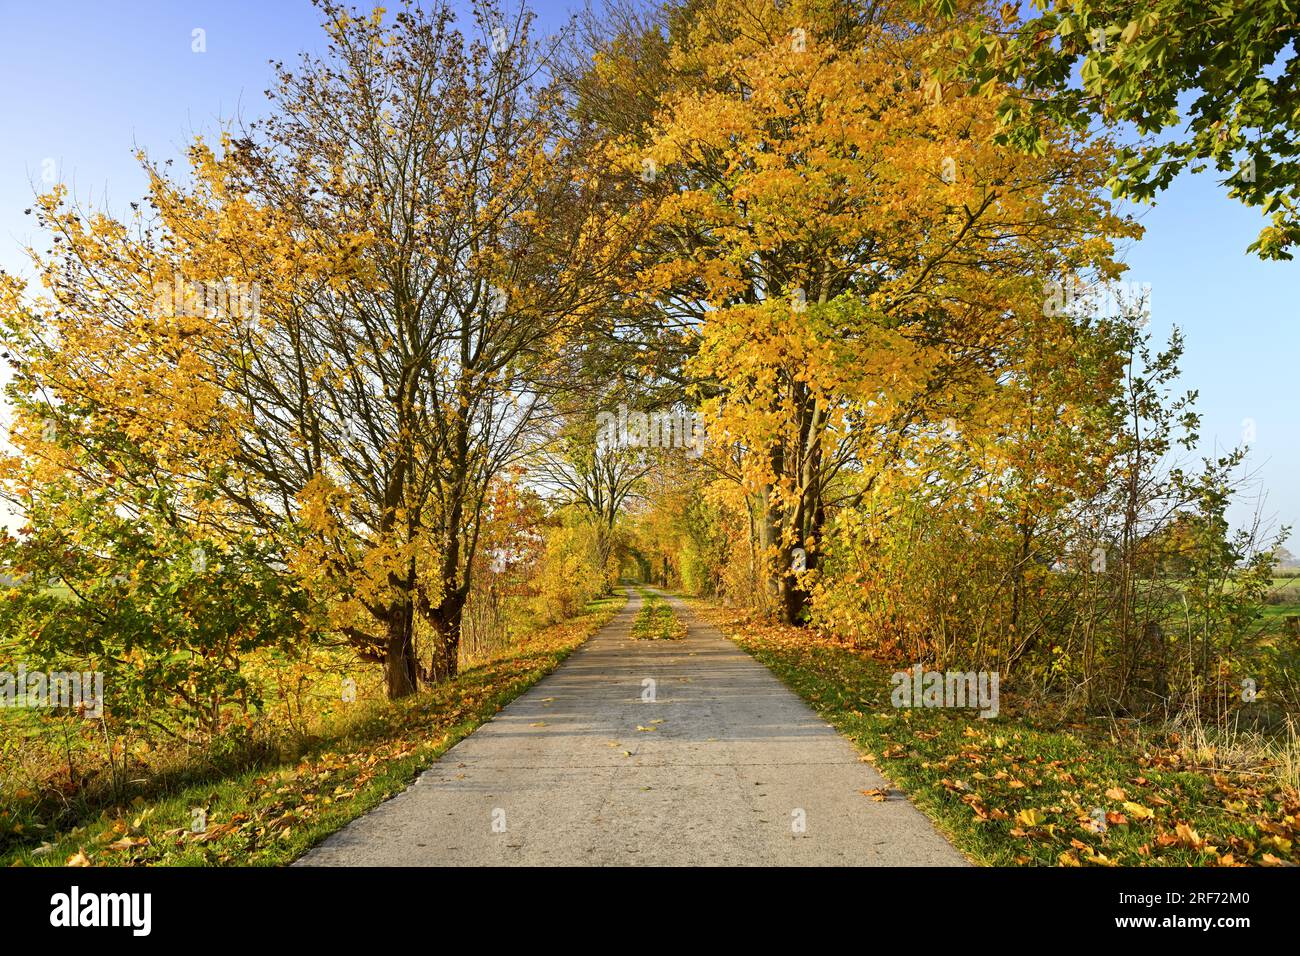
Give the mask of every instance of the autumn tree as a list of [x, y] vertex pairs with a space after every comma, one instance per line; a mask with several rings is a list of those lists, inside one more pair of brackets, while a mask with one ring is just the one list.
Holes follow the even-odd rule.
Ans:
[[[224, 534], [256, 533], [329, 609], [331, 627], [348, 638], [363, 658], [382, 662], [393, 698], [456, 673], [460, 625], [491, 480], [524, 455], [551, 393], [565, 382], [564, 347], [601, 301], [620, 243], [604, 227], [595, 167], [582, 157], [589, 144], [563, 119], [527, 14], [507, 19], [489, 2], [473, 8], [482, 41], [464, 37], [448, 4], [360, 16], [332, 3], [321, 4], [331, 43], [325, 60], [306, 57], [296, 70], [280, 69], [271, 117], [223, 140], [219, 149], [196, 143], [187, 180], [152, 162], [149, 210], [130, 226], [65, 207], [56, 195], [40, 207], [63, 252], [45, 270], [56, 306], [39, 318], [47, 350], [27, 365], [23, 387], [57, 405], [84, 398], [92, 420], [118, 422], [129, 440], [149, 447], [148, 469], [196, 482]], [[208, 301], [205, 289], [255, 290], [255, 308]], [[423, 626], [432, 638], [426, 665], [417, 660], [417, 633]], [[77, 479], [96, 487], [106, 475], [85, 473]]]
[[555, 503], [576, 509], [592, 529], [595, 541], [594, 561], [598, 568], [608, 571], [614, 552], [617, 526], [628, 502], [636, 493], [641, 482], [655, 464], [653, 451], [621, 444], [614, 436], [603, 434], [595, 419], [584, 416], [568, 423], [554, 441], [540, 456], [533, 470], [533, 477]]
[[[390, 661], [411, 643], [415, 613], [432, 626], [434, 637], [429, 677], [438, 680], [455, 673], [460, 616], [467, 598], [484, 494], [493, 475], [517, 460], [559, 367], [554, 357], [600, 292], [609, 250], [595, 224], [591, 185], [573, 174], [578, 143], [557, 137], [557, 102], [540, 83], [544, 57], [528, 29], [528, 16], [507, 24], [486, 4], [476, 12], [490, 43], [465, 43], [451, 27], [449, 7], [428, 17], [413, 10], [399, 14], [395, 31], [336, 13], [342, 71], [320, 66], [284, 78], [283, 112], [265, 127], [273, 148], [253, 148], [235, 159], [249, 186], [328, 246], [358, 233], [367, 236], [364, 258], [375, 281], [326, 298], [319, 310], [338, 331], [328, 350], [342, 375], [331, 391], [329, 422], [342, 431], [337, 442], [367, 448], [345, 479], [348, 520], [355, 520], [354, 497], [364, 501], [373, 547], [393, 549], [401, 566], [387, 568], [388, 600], [368, 608], [388, 624], [385, 655]], [[347, 563], [346, 553], [330, 547], [330, 558]]]
[[786, 621], [804, 616], [829, 508], [860, 503], [865, 485], [896, 461], [907, 429], [974, 408], [998, 383], [999, 344], [1019, 327], [1019, 316], [1041, 314], [1043, 277], [1087, 271], [1114, 277], [1108, 237], [1133, 231], [1095, 196], [1105, 169], [1103, 145], [1057, 129], [1040, 155], [1024, 155], [990, 145], [995, 104], [938, 81], [926, 59], [942, 18], [913, 17], [904, 6], [718, 0], [687, 5], [681, 12], [654, 119], [622, 139], [622, 166], [646, 183], [638, 214], [650, 216], [657, 230], [638, 250], [631, 288], [692, 333], [690, 370], [710, 412], [709, 429], [719, 468], [733, 476], [753, 513], [769, 605]]

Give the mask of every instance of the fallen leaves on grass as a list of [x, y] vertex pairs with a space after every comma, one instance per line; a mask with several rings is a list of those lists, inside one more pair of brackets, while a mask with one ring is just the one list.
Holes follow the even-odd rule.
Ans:
[[1015, 716], [1014, 700], [1004, 700], [1003, 716], [986, 723], [970, 713], [937, 709], [895, 709], [888, 700], [893, 663], [876, 661], [866, 652], [812, 630], [753, 621], [699, 602], [694, 607], [812, 704], [822, 719], [856, 742], [866, 762], [890, 761], [890, 777], [957, 836], [959, 844], [993, 862], [1026, 865], [1095, 866], [1300, 865], [1300, 796], [1264, 774], [1238, 774], [1194, 765], [1177, 749], [1177, 741], [1144, 741], [1141, 748], [1114, 738], [1097, 724]]
[[309, 753], [295, 764], [279, 767], [195, 800], [192, 806], [208, 809], [207, 825], [196, 831], [190, 827], [190, 807], [173, 802], [155, 818], [153, 806], [129, 818], [120, 807], [117, 816], [67, 831], [32, 857], [44, 856], [73, 840], [86, 840], [66, 861], [66, 866], [143, 865], [173, 862], [246, 865], [283, 846], [301, 827], [345, 822], [356, 812], [349, 809], [340, 814], [336, 808], [373, 792], [382, 795], [408, 783], [410, 774], [431, 762], [434, 755], [485, 720], [556, 665], [559, 659], [612, 617], [616, 606], [542, 630], [427, 694], [393, 706], [375, 726], [338, 739], [351, 745]]

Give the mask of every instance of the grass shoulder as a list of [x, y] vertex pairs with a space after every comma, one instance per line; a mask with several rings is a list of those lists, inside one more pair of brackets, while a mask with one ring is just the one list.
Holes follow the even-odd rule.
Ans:
[[1281, 865], [1300, 863], [1300, 800], [1296, 792], [1269, 775], [1196, 765], [1176, 740], [1124, 735], [1123, 729], [1101, 722], [1067, 722], [1019, 712], [1004, 690], [1001, 715], [983, 720], [973, 710], [893, 707], [890, 698], [894, 669], [847, 645], [799, 629], [762, 623], [740, 612], [693, 599], [690, 606], [767, 667], [861, 750], [863, 757], [897, 785], [975, 862], [990, 865], [1116, 866]]
[[479, 664], [465, 669], [455, 679], [402, 701], [360, 705], [366, 710], [332, 736], [317, 739], [293, 761], [271, 763], [110, 808], [78, 825], [8, 849], [0, 857], [0, 865], [285, 865], [339, 828], [409, 786], [417, 774], [547, 674], [616, 614], [626, 601], [622, 594], [592, 602], [575, 618], [544, 628]]

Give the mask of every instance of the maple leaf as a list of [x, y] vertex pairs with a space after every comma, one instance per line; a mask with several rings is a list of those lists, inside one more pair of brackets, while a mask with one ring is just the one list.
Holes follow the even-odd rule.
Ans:
[[1184, 823], [1180, 823], [1176, 825], [1175, 830], [1179, 844], [1185, 847], [1199, 851], [1205, 847], [1206, 843], [1194, 829]]
[[1139, 820], [1145, 820], [1152, 819], [1155, 815], [1154, 811], [1140, 804], [1129, 801], [1123, 804], [1124, 809], [1126, 810], [1129, 816]]
[[1035, 827], [1041, 824], [1047, 819], [1046, 815], [1041, 810], [1029, 808], [1016, 812], [1014, 819], [1020, 825], [1026, 827]]

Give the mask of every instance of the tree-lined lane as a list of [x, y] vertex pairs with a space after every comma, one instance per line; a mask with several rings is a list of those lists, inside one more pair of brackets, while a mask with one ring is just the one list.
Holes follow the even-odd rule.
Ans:
[[818, 865], [961, 865], [965, 862], [922, 814], [896, 793], [879, 803], [862, 792], [887, 785], [853, 748], [762, 666], [674, 601], [675, 609], [690, 622], [685, 640], [633, 640], [629, 631], [642, 602], [635, 595], [621, 614], [556, 671], [449, 752], [405, 792], [338, 832], [298, 861], [304, 865]]

